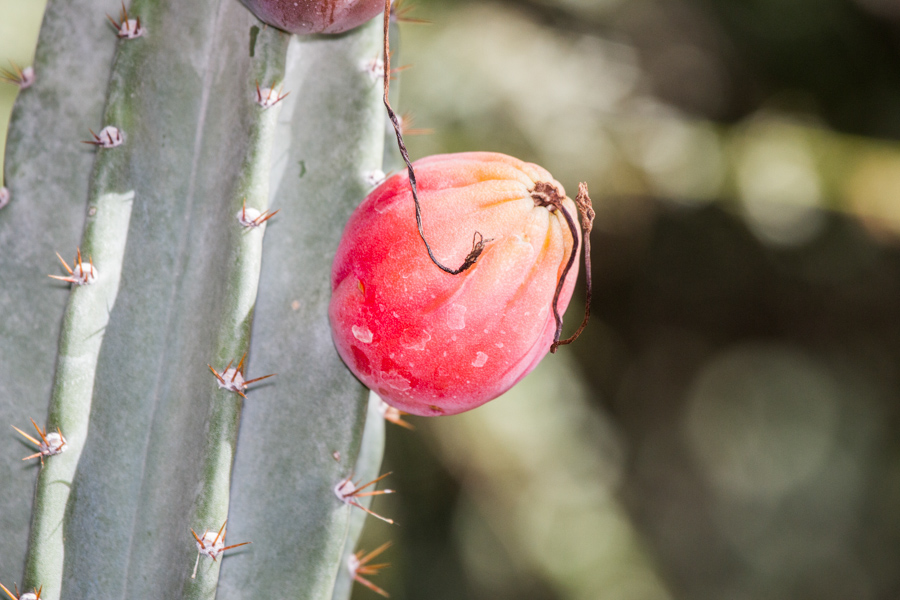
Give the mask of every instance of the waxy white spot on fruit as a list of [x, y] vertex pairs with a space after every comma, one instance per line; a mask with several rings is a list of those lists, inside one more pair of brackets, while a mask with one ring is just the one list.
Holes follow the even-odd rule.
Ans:
[[40, 428], [33, 419], [30, 419], [41, 440], [39, 440], [31, 436], [15, 426], [12, 428], [38, 447], [39, 451], [22, 459], [27, 460], [34, 458], [39, 458], [43, 467], [44, 458], [62, 453], [65, 449], [67, 443], [59, 428], [57, 431], [48, 433]]
[[404, 330], [400, 337], [399, 343], [403, 348], [411, 350], [422, 351], [426, 348], [427, 342], [431, 340], [431, 334], [427, 331], [413, 328], [409, 328]]
[[338, 499], [346, 504], [357, 507], [369, 514], [388, 523], [393, 524], [393, 520], [381, 516], [373, 512], [358, 502], [358, 498], [395, 493], [394, 490], [387, 489], [365, 492], [361, 491], [370, 486], [375, 484], [391, 474], [392, 473], [388, 472], [365, 484], [361, 485], [352, 481], [352, 474], [348, 477], [338, 482], [335, 486], [333, 490]]
[[5, 187], [0, 187], [0, 209], [4, 208], [9, 202], [11, 198], [10, 191]]
[[358, 340], [363, 343], [368, 344], [373, 341], [373, 333], [365, 326], [360, 326], [354, 325], [351, 329], [354, 336]]
[[475, 360], [471, 363], [473, 367], [477, 367], [478, 368], [483, 367], [487, 362], [489, 356], [485, 353], [481, 351], [477, 352]]
[[465, 328], [465, 314], [467, 310], [466, 306], [459, 304], [454, 304], [449, 307], [446, 321], [448, 329], [455, 330], [461, 330]]
[[383, 381], [390, 387], [398, 391], [405, 391], [411, 389], [411, 384], [409, 380], [394, 371], [383, 373]]
[[114, 126], [108, 125], [103, 128], [98, 135], [91, 130], [89, 130], [94, 140], [88, 140], [83, 142], [90, 144], [106, 149], [117, 147], [124, 143], [124, 134], [121, 130]]

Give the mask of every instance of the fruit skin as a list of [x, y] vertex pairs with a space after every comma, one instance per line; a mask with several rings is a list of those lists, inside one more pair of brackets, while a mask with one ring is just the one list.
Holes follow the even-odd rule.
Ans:
[[294, 34], [309, 34], [320, 33], [333, 34], [345, 32], [360, 25], [381, 13], [384, 7], [384, 0], [241, 0], [243, 4], [263, 22]]
[[[416, 228], [415, 209], [406, 172], [387, 179], [363, 201], [348, 221], [332, 269], [332, 297], [329, 309], [333, 337], [340, 356], [359, 379], [390, 404], [412, 414], [428, 416], [454, 414], [472, 409], [502, 394], [527, 374], [549, 350], [556, 328], [552, 305], [554, 293], [572, 248], [573, 236], [562, 213], [537, 205], [531, 194], [537, 182], [551, 182], [564, 197], [563, 188], [544, 168], [498, 153], [464, 153], [432, 156], [415, 162], [425, 233], [437, 259], [452, 269], [460, 265], [472, 249], [473, 233], [478, 231], [488, 243], [473, 267], [456, 276], [444, 272], [431, 262]], [[564, 313], [577, 278], [577, 259], [560, 293], [559, 312]], [[566, 197], [563, 204], [574, 220], [578, 215], [573, 201]]]

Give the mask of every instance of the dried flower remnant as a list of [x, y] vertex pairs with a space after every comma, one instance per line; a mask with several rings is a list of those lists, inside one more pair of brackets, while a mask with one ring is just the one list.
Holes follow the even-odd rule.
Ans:
[[4, 187], [0, 187], [0, 209], [2, 209], [9, 204], [11, 198], [11, 194], [8, 188]]
[[253, 208], [248, 208], [244, 200], [242, 208], [236, 215], [237, 220], [244, 228], [249, 229], [257, 228], [263, 224], [278, 213], [280, 209], [273, 212], [267, 210], [263, 211]]
[[[417, 220], [408, 173], [395, 174], [367, 196], [347, 223], [332, 269], [332, 296], [329, 312], [334, 341], [341, 357], [359, 379], [391, 406], [412, 414], [428, 416], [461, 413], [499, 396], [532, 370], [561, 340], [562, 316], [572, 295], [578, 271], [577, 261], [583, 236], [573, 217], [580, 209], [546, 170], [536, 165], [497, 153], [463, 153], [428, 157], [414, 163], [421, 206], [421, 221]], [[421, 231], [425, 231], [435, 258], [445, 264], [471, 263], [467, 269], [454, 272], [437, 268], [422, 242]]]
[[35, 81], [35, 73], [33, 67], [29, 66], [20, 69], [11, 59], [10, 62], [12, 69], [0, 68], [0, 81], [5, 81], [17, 86], [22, 90], [29, 88]]
[[146, 34], [146, 28], [141, 25], [140, 17], [130, 19], [123, 1], [118, 23], [114, 18], [107, 14], [107, 18], [115, 29], [117, 37], [130, 40], [138, 38]]
[[389, 519], [375, 513], [358, 502], [358, 498], [374, 496], [394, 493], [394, 490], [387, 489], [364, 492], [362, 490], [377, 483], [392, 473], [388, 472], [373, 480], [365, 484], [361, 485], [352, 481], [352, 474], [335, 485], [334, 490], [335, 495], [344, 503], [356, 507], [373, 516], [390, 524], [394, 523], [393, 519]]
[[380, 13], [383, 7], [383, 0], [305, 0], [301, 2], [294, 0], [242, 0], [243, 4], [263, 22], [291, 33], [302, 34], [322, 33], [331, 34], [342, 33], [363, 24]]
[[44, 463], [44, 458], [62, 453], [65, 449], [67, 443], [59, 428], [54, 432], [48, 433], [40, 428], [33, 419], [30, 419], [40, 438], [40, 441], [16, 427], [12, 426], [16, 431], [38, 447], [39, 451], [22, 459], [23, 460], [28, 460], [39, 457], [42, 467]]
[[363, 549], [351, 555], [347, 559], [347, 567], [354, 580], [382, 596], [387, 598], [389, 595], [386, 591], [374, 584], [363, 576], [373, 576], [378, 574], [382, 570], [390, 566], [390, 563], [369, 564], [371, 560], [379, 555], [393, 544], [389, 541], [367, 554]]
[[218, 532], [207, 530], [206, 529], [201, 537], [191, 528], [191, 532], [195, 540], [198, 551], [197, 559], [192, 576], [192, 579], [196, 577], [197, 569], [199, 562], [200, 556], [206, 556], [210, 558], [215, 562], [225, 551], [252, 543], [253, 542], [244, 542], [227, 546], [223, 545], [226, 532], [227, 519], [222, 525]]
[[92, 140], [86, 140], [81, 143], [94, 145], [100, 148], [108, 149], [122, 145], [124, 142], [124, 135], [121, 130], [114, 126], [105, 126], [97, 135], [91, 130], [89, 130], [93, 138]]
[[77, 248], [77, 257], [71, 269], [62, 257], [57, 252], [57, 256], [65, 269], [68, 273], [68, 276], [47, 275], [51, 278], [67, 282], [77, 286], [92, 284], [97, 279], [98, 273], [92, 262], [90, 257], [87, 265], [84, 264], [80, 248]]
[[40, 600], [41, 597], [42, 587], [33, 589], [33, 592], [28, 592], [24, 593], [20, 596], [18, 592], [17, 586], [14, 586], [15, 594], [14, 594], [0, 582], [0, 589], [2, 589], [11, 600]]

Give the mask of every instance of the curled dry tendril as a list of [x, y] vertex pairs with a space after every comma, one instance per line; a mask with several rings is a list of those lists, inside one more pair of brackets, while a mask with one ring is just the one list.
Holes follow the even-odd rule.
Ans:
[[475, 232], [472, 249], [460, 266], [455, 269], [446, 266], [437, 260], [425, 236], [415, 173], [402, 137], [400, 122], [389, 102], [390, 62], [389, 32], [391, 8], [391, 0], [385, 0], [384, 23], [384, 90], [383, 101], [396, 135], [400, 152], [408, 171], [409, 181], [415, 205], [416, 219], [419, 234], [425, 245], [431, 261], [439, 268], [448, 274], [455, 275], [462, 273], [473, 266], [485, 248], [485, 241], [479, 232]]

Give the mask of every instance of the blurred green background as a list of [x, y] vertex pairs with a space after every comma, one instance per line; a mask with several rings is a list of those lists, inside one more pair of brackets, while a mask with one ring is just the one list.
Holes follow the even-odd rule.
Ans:
[[[412, 157], [464, 149], [501, 151], [542, 164], [571, 191], [588, 181], [598, 214], [593, 235], [594, 319], [582, 339], [551, 357], [506, 396], [463, 416], [413, 420], [417, 431], [390, 428], [385, 468], [399, 493], [379, 500], [375, 509], [399, 521], [397, 528], [370, 519], [363, 544], [370, 549], [391, 538], [390, 568], [374, 579], [397, 599], [649, 600], [678, 599], [891, 599], [900, 597], [900, 248], [900, 2], [890, 0], [418, 0], [411, 15], [432, 24], [402, 26], [401, 62], [414, 65], [402, 73], [400, 110], [433, 133], [407, 138]], [[29, 64], [42, 4], [32, 0], [0, 0], [0, 59]], [[4, 111], [16, 90], [0, 83]], [[360, 587], [355, 598], [377, 597]]]

